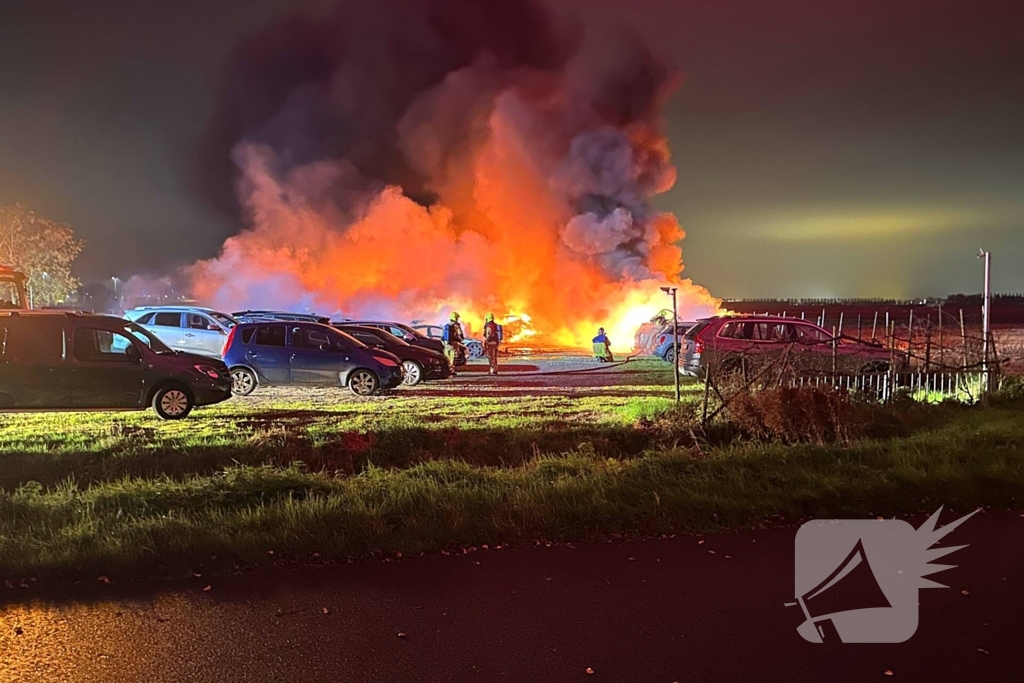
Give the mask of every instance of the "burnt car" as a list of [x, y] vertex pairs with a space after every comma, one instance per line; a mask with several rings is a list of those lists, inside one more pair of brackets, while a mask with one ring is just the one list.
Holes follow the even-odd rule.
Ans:
[[186, 418], [194, 407], [215, 404], [231, 397], [231, 381], [227, 366], [219, 359], [173, 350], [138, 324], [111, 316], [57, 312], [0, 313], [0, 408], [27, 409], [143, 409], [151, 406], [162, 420]]
[[836, 337], [823, 328], [804, 320], [767, 316], [744, 315], [740, 316], [721, 316], [701, 320], [685, 333], [680, 356], [680, 373], [694, 377], [704, 377], [709, 366], [724, 372], [746, 371], [748, 363], [758, 356], [782, 353], [789, 349], [791, 362], [798, 369], [819, 369], [830, 368], [834, 357], [839, 371], [851, 373], [885, 372], [890, 368], [891, 352], [880, 345], [840, 336]]
[[414, 386], [425, 380], [435, 380], [446, 379], [451, 376], [453, 370], [444, 354], [434, 350], [414, 346], [386, 331], [372, 327], [343, 323], [334, 326], [338, 329], [352, 336], [370, 347], [385, 350], [397, 356], [402, 363], [404, 374], [403, 385]]
[[403, 380], [401, 361], [389, 352], [371, 348], [349, 335], [324, 324], [305, 322], [267, 321], [239, 324], [231, 329], [222, 357], [230, 370], [234, 394], [249, 395], [260, 385], [346, 386], [358, 396], [368, 396], [380, 390], [396, 388]]

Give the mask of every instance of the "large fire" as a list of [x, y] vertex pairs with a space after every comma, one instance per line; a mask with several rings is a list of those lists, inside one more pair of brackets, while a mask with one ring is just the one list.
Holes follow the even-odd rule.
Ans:
[[[683, 231], [673, 215], [652, 208], [650, 199], [672, 187], [676, 177], [663, 130], [662, 106], [678, 80], [639, 43], [587, 36], [562, 46], [541, 12], [529, 2], [513, 2], [514, 22], [467, 2], [385, 2], [398, 16], [373, 24], [375, 44], [368, 46], [357, 17], [340, 8], [334, 23], [308, 24], [316, 39], [291, 26], [283, 38], [272, 29], [258, 38], [274, 48], [253, 67], [242, 49], [248, 88], [275, 90], [258, 101], [257, 125], [244, 126], [231, 146], [247, 228], [226, 241], [219, 256], [191, 268], [194, 297], [221, 309], [278, 308], [351, 316], [443, 322], [454, 309], [476, 329], [488, 311], [507, 322], [511, 342], [565, 346], [587, 345], [599, 326], [605, 327], [617, 349], [627, 348], [637, 326], [667, 304], [661, 285], [679, 286], [681, 318], [712, 313], [718, 304], [705, 290], [681, 278]], [[301, 61], [317, 39], [325, 42], [316, 74], [283, 85], [260, 72]], [[526, 54], [523, 41], [552, 42], [551, 55]], [[320, 139], [324, 148], [308, 151], [294, 140]], [[389, 93], [383, 113], [378, 87]], [[371, 4], [362, 9], [381, 19]]]

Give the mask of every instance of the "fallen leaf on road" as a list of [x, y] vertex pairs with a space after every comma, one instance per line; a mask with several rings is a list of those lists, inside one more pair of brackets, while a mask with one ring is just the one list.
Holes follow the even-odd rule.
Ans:
[[202, 573], [192, 572], [194, 577], [198, 578], [202, 576]]
[[270, 550], [266, 552], [268, 553], [266, 554], [270, 555], [274, 555], [274, 551], [272, 550]]
[[315, 559], [320, 557], [320, 553], [318, 552], [313, 552], [311, 556], [311, 557]]
[[109, 584], [110, 582], [109, 578], [106, 576], [99, 576], [97, 579], [98, 582], [105, 584]]
[[988, 655], [990, 652], [982, 648], [977, 648], [977, 651], [980, 653]]
[[708, 553], [714, 555], [716, 554], [716, 552], [712, 550], [709, 550]]
[[395, 558], [401, 559], [403, 556], [401, 552], [396, 552]]
[[963, 590], [961, 591], [962, 595], [969, 595], [969, 591], [967, 590]]
[[703, 545], [705, 542], [706, 541], [702, 539], [698, 541], [698, 545]]
[[325, 607], [323, 607], [321, 611], [322, 613], [322, 614], [326, 615], [329, 614], [329, 609]]
[[396, 634], [398, 638], [404, 639], [408, 636], [403, 632], [399, 632]]
[[734, 556], [728, 555], [724, 555], [725, 559], [732, 559], [733, 557]]
[[888, 669], [883, 672], [883, 675], [891, 677], [891, 676], [895, 676], [893, 670], [889, 669]]
[[207, 585], [202, 589], [204, 593], [205, 592], [210, 592], [212, 589], [212, 585]]
[[631, 561], [636, 561], [636, 558], [634, 557], [629, 557], [628, 560]]
[[473, 561], [473, 564], [476, 565], [480, 565], [480, 562], [478, 561]]
[[585, 670], [586, 674], [591, 675], [593, 675], [595, 672], [593, 668], [587, 667]]

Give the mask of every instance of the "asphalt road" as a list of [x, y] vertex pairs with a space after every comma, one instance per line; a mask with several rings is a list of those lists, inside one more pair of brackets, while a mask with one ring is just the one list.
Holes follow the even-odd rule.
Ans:
[[941, 542], [945, 545], [971, 544], [943, 562], [960, 566], [930, 577], [952, 587], [920, 590], [920, 627], [906, 644], [829, 646], [804, 642], [795, 631], [803, 615], [792, 606], [795, 527], [714, 536], [475, 551], [466, 554], [300, 569], [176, 584], [74, 587], [74, 598], [37, 595], [37, 589], [0, 589], [7, 603], [0, 610], [0, 681], [193, 681], [664, 681], [844, 681], [887, 680], [924, 681], [1012, 681], [1024, 677], [1024, 517], [1019, 512], [979, 513]]

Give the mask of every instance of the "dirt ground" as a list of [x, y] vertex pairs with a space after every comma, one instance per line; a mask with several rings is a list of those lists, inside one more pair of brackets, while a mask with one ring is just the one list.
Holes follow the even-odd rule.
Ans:
[[[550, 395], [617, 395], [628, 385], [630, 395], [640, 396], [653, 392], [664, 394], [673, 384], [671, 365], [658, 359], [647, 357], [606, 364], [580, 354], [550, 352], [502, 356], [499, 362], [499, 376], [490, 376], [485, 359], [474, 360], [458, 369], [458, 375], [447, 380], [423, 382], [418, 387], [401, 387], [392, 391], [391, 395], [404, 395], [475, 397]], [[262, 387], [245, 399], [257, 406], [271, 407], [286, 401], [349, 400], [365, 400], [354, 396], [344, 387]], [[682, 377], [683, 385], [692, 381]]]

